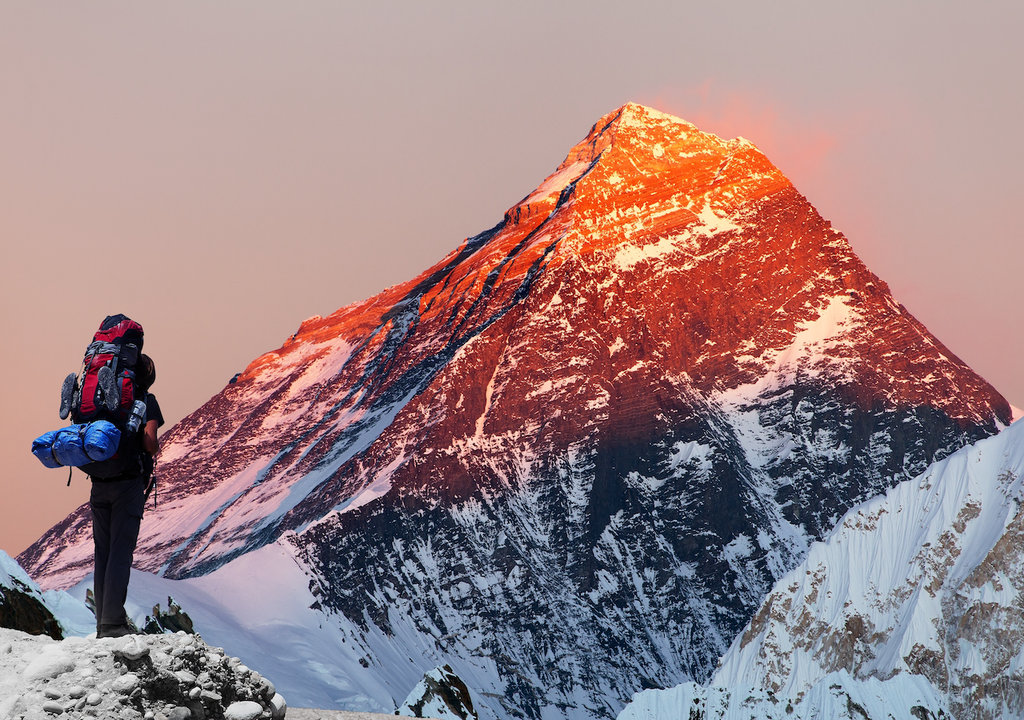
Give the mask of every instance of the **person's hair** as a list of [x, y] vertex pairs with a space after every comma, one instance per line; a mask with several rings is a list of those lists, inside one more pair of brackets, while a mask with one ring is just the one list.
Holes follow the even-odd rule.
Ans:
[[156, 374], [155, 365], [152, 359], [146, 354], [141, 354], [136, 365], [136, 382], [144, 392], [147, 392], [156, 380]]

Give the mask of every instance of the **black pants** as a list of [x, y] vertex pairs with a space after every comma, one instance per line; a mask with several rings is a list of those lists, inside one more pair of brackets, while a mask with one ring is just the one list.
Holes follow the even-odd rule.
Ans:
[[124, 624], [127, 620], [125, 605], [132, 561], [139, 533], [145, 498], [144, 490], [145, 482], [142, 477], [107, 482], [93, 481], [90, 502], [92, 512], [95, 555], [94, 594], [96, 609], [97, 626]]

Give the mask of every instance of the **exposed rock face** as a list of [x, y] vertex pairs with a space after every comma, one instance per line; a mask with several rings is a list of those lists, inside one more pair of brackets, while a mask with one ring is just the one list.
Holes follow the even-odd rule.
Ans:
[[436, 718], [442, 720], [476, 720], [477, 716], [468, 687], [454, 672], [450, 666], [445, 666], [434, 669], [425, 674], [423, 679], [412, 691], [396, 714], [421, 718]]
[[63, 634], [60, 625], [49, 608], [45, 606], [38, 589], [18, 564], [0, 550], [0, 627], [16, 630], [33, 635], [46, 635], [56, 640], [62, 640]]
[[[499, 716], [608, 717], [642, 687], [664, 687], [688, 678], [705, 679], [774, 583], [853, 505], [919, 473], [931, 462], [1011, 422], [1007, 402], [916, 322], [769, 160], [745, 139], [724, 141], [678, 119], [629, 104], [599, 121], [556, 172], [490, 230], [471, 239], [420, 277], [324, 318], [310, 318], [281, 348], [258, 359], [231, 385], [168, 433], [160, 459], [161, 504], [145, 521], [136, 565], [172, 577], [199, 576], [279, 537], [295, 545], [308, 568], [323, 611], [365, 633], [384, 632], [413, 656], [425, 640], [464, 678], [493, 677], [480, 703]], [[89, 571], [88, 516], [80, 510], [18, 558], [44, 586], [70, 586]]]
[[12, 588], [1, 588], [0, 593], [0, 627], [14, 629], [34, 635], [46, 634], [56, 640], [62, 639], [61, 629], [51, 613], [38, 599], [23, 591]]
[[152, 615], [147, 615], [142, 625], [143, 632], [150, 634], [161, 634], [165, 632], [176, 633], [180, 631], [189, 634], [194, 634], [195, 630], [191, 619], [172, 598], [168, 596], [167, 601], [168, 607], [167, 611], [162, 611], [159, 603], [152, 608]]

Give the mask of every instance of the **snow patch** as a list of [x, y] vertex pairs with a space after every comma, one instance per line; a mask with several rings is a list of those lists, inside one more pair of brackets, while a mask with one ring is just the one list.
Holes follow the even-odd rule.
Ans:
[[708, 471], [712, 469], [711, 457], [715, 451], [711, 446], [693, 441], [689, 442], [678, 442], [673, 447], [669, 459], [672, 468], [678, 471], [693, 460], [701, 470]]
[[[720, 215], [706, 202], [698, 213], [694, 213], [695, 221], [689, 225], [680, 233], [659, 238], [653, 242], [642, 245], [630, 242], [620, 244], [615, 249], [611, 265], [621, 271], [631, 271], [641, 263], [659, 261], [677, 254], [683, 254], [689, 257], [689, 262], [677, 264], [681, 270], [690, 270], [700, 262], [716, 256], [718, 252], [703, 255], [699, 254], [703, 240], [719, 233], [742, 231], [742, 227], [739, 223], [743, 214]], [[677, 202], [668, 204], [662, 212], [645, 211], [644, 216], [651, 219], [664, 214], [680, 211]], [[628, 226], [622, 224], [623, 229], [628, 231]]]
[[373, 480], [360, 491], [344, 502], [335, 507], [332, 511], [342, 513], [351, 511], [369, 503], [386, 494], [392, 488], [391, 478], [395, 472], [405, 463], [406, 457], [403, 453], [390, 462]]
[[[851, 369], [845, 364], [837, 350], [849, 342], [848, 337], [864, 318], [849, 304], [847, 295], [831, 297], [817, 317], [799, 324], [792, 342], [773, 357], [767, 358], [767, 368], [755, 382], [721, 392], [715, 399], [732, 420], [732, 424], [752, 466], [758, 468], [780, 459], [784, 459], [795, 447], [789, 436], [776, 436], [766, 433], [760, 422], [760, 404], [757, 399], [795, 384], [797, 372], [804, 377], [817, 377], [828, 373], [833, 380], [850, 379]], [[845, 448], [838, 448], [836, 452], [846, 452]]]
[[591, 162], [576, 161], [549, 177], [532, 193], [519, 205], [523, 205], [538, 202], [564, 190], [569, 185], [580, 178], [591, 166]]

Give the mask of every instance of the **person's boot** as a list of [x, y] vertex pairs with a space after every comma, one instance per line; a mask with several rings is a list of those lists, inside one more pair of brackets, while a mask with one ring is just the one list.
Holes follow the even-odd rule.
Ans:
[[126, 636], [134, 633], [131, 627], [126, 623], [101, 625], [96, 638], [114, 638]]

